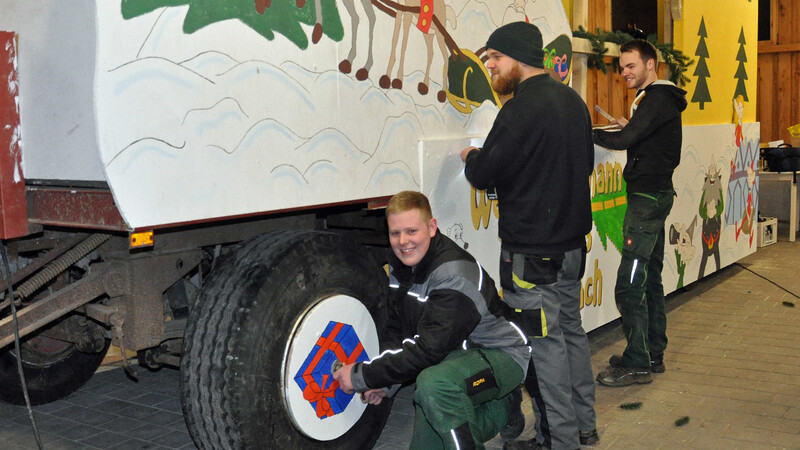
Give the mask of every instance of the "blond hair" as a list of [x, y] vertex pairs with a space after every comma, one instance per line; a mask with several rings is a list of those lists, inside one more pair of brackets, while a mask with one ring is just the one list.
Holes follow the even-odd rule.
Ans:
[[433, 216], [429, 201], [425, 195], [419, 192], [411, 191], [402, 191], [393, 196], [388, 202], [386, 210], [386, 216], [396, 214], [416, 209], [420, 211], [420, 218], [425, 222], [429, 222]]

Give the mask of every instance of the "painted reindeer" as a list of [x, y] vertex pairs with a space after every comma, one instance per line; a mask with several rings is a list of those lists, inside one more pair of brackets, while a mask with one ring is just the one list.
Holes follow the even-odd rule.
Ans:
[[[357, 56], [357, 43], [359, 20], [355, 7], [356, 0], [343, 0], [343, 3], [351, 18], [351, 47], [346, 60], [340, 61], [339, 69], [342, 73], [349, 74], [352, 70], [352, 64]], [[372, 48], [376, 16], [372, 7], [370, 6], [371, 0], [359, 0], [365, 12], [369, 25], [369, 37], [368, 56], [364, 66], [356, 71], [355, 76], [357, 80], [362, 81], [367, 79], [373, 63], [373, 57]], [[376, 3], [376, 7], [379, 7]]]
[[[341, 0], [351, 19], [351, 47], [346, 59], [340, 62], [338, 68], [342, 73], [349, 74], [353, 69], [353, 62], [357, 56], [358, 29], [360, 22], [356, 7], [356, 1], [360, 2], [369, 23], [369, 44], [367, 59], [364, 66], [356, 71], [355, 78], [362, 81], [367, 79], [373, 63], [373, 42], [376, 17], [373, 7], [395, 17], [395, 23], [389, 60], [386, 73], [379, 80], [379, 85], [385, 89], [391, 88], [402, 89], [403, 81], [404, 63], [410, 26], [414, 18], [418, 19], [416, 26], [423, 34], [427, 49], [427, 61], [424, 80], [417, 85], [418, 92], [423, 95], [428, 94], [430, 81], [430, 70], [433, 59], [433, 42], [435, 37], [442, 53], [446, 70], [449, 56], [458, 53], [456, 44], [444, 29], [446, 20], [455, 28], [455, 11], [442, 0], [403, 0], [399, 1], [389, 0]], [[322, 29], [321, 0], [314, 0], [317, 17], [312, 33], [312, 42], [317, 43], [321, 39]], [[400, 37], [401, 26], [403, 31], [397, 77], [393, 78], [391, 76], [396, 57], [395, 51]], [[262, 15], [272, 4], [272, 0], [254, 0], [256, 11]], [[447, 101], [447, 78], [446, 74], [443, 78], [442, 90], [438, 92], [437, 99], [441, 102]], [[305, 7], [306, 0], [295, 0], [297, 8]], [[445, 19], [443, 22], [438, 14], [444, 14]]]
[[[418, 84], [418, 92], [423, 95], [428, 94], [430, 79], [430, 69], [433, 58], [433, 42], [434, 36], [439, 44], [446, 69], [451, 53], [447, 45], [444, 24], [448, 20], [455, 29], [455, 11], [442, 0], [405, 0], [404, 4], [405, 8], [397, 8], [391, 51], [386, 73], [379, 79], [379, 85], [385, 89], [391, 88], [402, 89], [403, 83], [404, 63], [411, 22], [415, 16], [417, 20], [417, 27], [423, 34], [427, 49], [427, 61], [424, 80]], [[395, 51], [400, 34], [401, 24], [403, 33], [397, 72], [397, 77], [392, 79], [391, 75], [395, 60]], [[442, 102], [446, 101], [447, 77], [443, 76], [442, 89], [437, 95], [438, 100]], [[443, 14], [445, 18], [443, 22], [438, 14]], [[384, 1], [385, 3], [390, 5], [396, 2]]]
[[[417, 27], [423, 34], [427, 48], [427, 63], [424, 80], [418, 86], [418, 92], [424, 95], [428, 93], [430, 80], [430, 69], [433, 58], [433, 40], [436, 38], [444, 58], [446, 68], [448, 59], [458, 48], [444, 29], [444, 24], [436, 13], [445, 14], [445, 21], [449, 20], [452, 26], [455, 27], [455, 11], [442, 0], [406, 0], [398, 2], [391, 0], [360, 0], [369, 22], [369, 44], [368, 55], [365, 65], [355, 73], [356, 79], [363, 81], [368, 78], [373, 62], [372, 50], [375, 21], [375, 14], [369, 4], [395, 18], [391, 51], [386, 74], [379, 79], [379, 85], [385, 89], [391, 88], [402, 89], [404, 60], [411, 22], [417, 17]], [[342, 73], [350, 74], [353, 69], [353, 63], [357, 55], [357, 42], [359, 19], [355, 7], [356, 0], [342, 0], [351, 18], [351, 48], [346, 59], [340, 62], [339, 69]], [[391, 77], [392, 71], [396, 58], [395, 52], [400, 35], [401, 27], [403, 32], [399, 65], [396, 79]], [[446, 101], [447, 77], [445, 76], [443, 82], [443, 89], [437, 95], [438, 100], [442, 102]]]

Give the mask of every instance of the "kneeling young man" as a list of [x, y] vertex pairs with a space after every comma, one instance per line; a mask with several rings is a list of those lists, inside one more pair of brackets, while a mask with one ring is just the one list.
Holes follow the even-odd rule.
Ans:
[[517, 326], [503, 317], [507, 307], [499, 297], [494, 282], [472, 256], [439, 231], [427, 198], [419, 192], [403, 191], [391, 198], [386, 209], [389, 237], [393, 255], [390, 259], [388, 324], [381, 341], [382, 353], [370, 361], [342, 367], [334, 375], [341, 389], [349, 393], [355, 391], [362, 394], [362, 401], [377, 404], [387, 395], [393, 394], [402, 384], [416, 381], [414, 430], [410, 449], [462, 449], [479, 448], [499, 432], [505, 439], [513, 439], [524, 429], [524, 417], [520, 409], [521, 393], [519, 386], [525, 376], [530, 355], [527, 339]]

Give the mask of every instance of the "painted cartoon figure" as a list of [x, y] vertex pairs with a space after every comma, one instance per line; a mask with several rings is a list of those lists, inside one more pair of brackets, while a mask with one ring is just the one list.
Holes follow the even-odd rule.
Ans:
[[707, 169], [703, 186], [699, 209], [699, 214], [702, 219], [702, 237], [703, 241], [702, 248], [703, 249], [698, 279], [704, 276], [706, 263], [708, 258], [713, 255], [716, 265], [716, 270], [720, 270], [720, 260], [719, 241], [721, 233], [721, 215], [724, 210], [724, 203], [722, 189], [720, 181], [720, 174], [721, 170], [717, 168], [712, 158], [712, 163]]
[[669, 237], [669, 243], [675, 246], [674, 252], [676, 257], [676, 263], [679, 276], [676, 289], [681, 289], [684, 285], [684, 279], [686, 264], [693, 259], [695, 255], [695, 247], [693, 244], [693, 236], [697, 220], [697, 216], [695, 216], [688, 228], [685, 224], [679, 223], [670, 224]]
[[[404, 64], [411, 22], [416, 18], [416, 27], [422, 32], [427, 51], [427, 62], [423, 81], [418, 84], [417, 89], [420, 94], [426, 95], [429, 90], [431, 65], [433, 60], [433, 41], [435, 37], [441, 51], [446, 72], [448, 64], [448, 60], [455, 50], [455, 44], [444, 29], [445, 24], [448, 20], [452, 27], [456, 27], [454, 10], [442, 0], [406, 0], [402, 2], [386, 2], [374, 0], [359, 0], [367, 17], [369, 34], [367, 59], [363, 67], [357, 70], [355, 75], [357, 80], [362, 81], [367, 79], [373, 63], [373, 53], [374, 31], [376, 19], [373, 6], [386, 13], [394, 16], [394, 29], [386, 73], [379, 80], [379, 85], [385, 89], [403, 89]], [[339, 71], [348, 75], [353, 69], [352, 65], [357, 55], [359, 16], [355, 6], [356, 0], [343, 0], [343, 3], [351, 18], [351, 47], [347, 57], [338, 64]], [[393, 79], [391, 76], [396, 57], [395, 52], [402, 30], [402, 38], [397, 76]], [[448, 79], [445, 73], [442, 84], [442, 89], [437, 94], [437, 99], [441, 102], [447, 101]]]
[[755, 162], [751, 162], [750, 166], [747, 167], [747, 179], [748, 193], [745, 210], [744, 210], [742, 218], [741, 226], [739, 226], [738, 221], [734, 224], [736, 242], [738, 242], [739, 235], [743, 233], [749, 235], [749, 244], [752, 248], [753, 237], [754, 235], [752, 227], [754, 220], [753, 192], [755, 188], [755, 175], [754, 166]]
[[508, 23], [519, 21], [524, 21], [530, 24], [530, 20], [525, 10], [528, 2], [527, 0], [514, 0], [506, 9], [503, 16], [502, 24], [504, 25]]
[[468, 249], [470, 244], [463, 240], [463, 227], [461, 223], [456, 223], [447, 229], [446, 235], [463, 248]]
[[733, 118], [733, 122], [736, 126], [735, 131], [735, 144], [737, 147], [741, 147], [743, 136], [742, 126], [743, 120], [744, 110], [743, 97], [744, 96], [740, 95], [733, 99], [733, 107], [734, 113]]

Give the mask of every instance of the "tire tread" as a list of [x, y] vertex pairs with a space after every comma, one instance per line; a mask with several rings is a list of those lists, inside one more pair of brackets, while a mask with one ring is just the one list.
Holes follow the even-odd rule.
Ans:
[[[246, 389], [238, 380], [237, 363], [234, 356], [242, 344], [239, 329], [250, 314], [259, 289], [272, 277], [279, 277], [279, 264], [285, 261], [304, 261], [349, 241], [335, 234], [301, 230], [285, 230], [260, 236], [242, 243], [237, 250], [220, 258], [204, 286], [187, 322], [181, 366], [182, 405], [187, 426], [197, 446], [202, 449], [229, 449], [252, 448], [243, 435], [243, 419], [238, 416], [242, 402], [253, 401], [242, 394]], [[273, 423], [269, 418], [264, 418], [265, 423]], [[273, 304], [258, 307], [274, 308]]]

